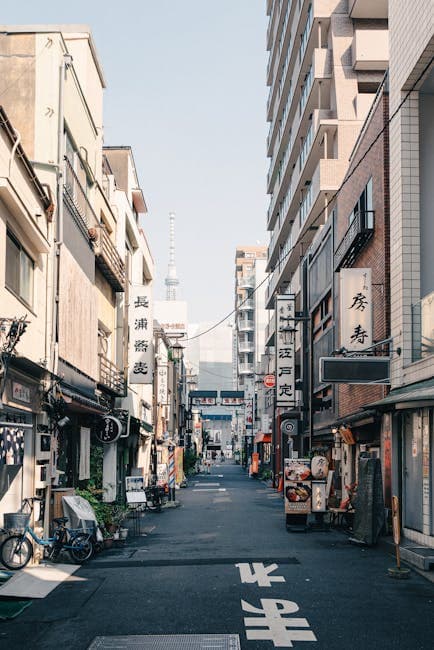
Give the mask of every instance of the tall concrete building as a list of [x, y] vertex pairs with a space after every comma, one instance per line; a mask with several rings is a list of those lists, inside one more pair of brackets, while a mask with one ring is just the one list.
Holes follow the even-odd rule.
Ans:
[[[290, 293], [296, 294], [296, 309], [302, 309], [300, 264], [318, 228], [327, 221], [332, 212], [335, 194], [344, 179], [350, 155], [388, 63], [387, 2], [375, 2], [375, 20], [366, 20], [358, 13], [363, 3], [343, 0], [283, 2], [279, 0], [267, 0], [268, 19], [267, 46], [270, 54], [267, 71], [267, 82], [270, 88], [267, 106], [267, 119], [270, 124], [267, 142], [267, 154], [270, 160], [267, 182], [270, 201], [267, 218], [267, 228], [270, 232], [267, 269], [272, 272], [266, 295], [266, 307], [273, 310], [275, 294]], [[274, 319], [270, 320], [268, 335], [272, 340]]]
[[259, 360], [263, 352], [265, 340], [266, 312], [264, 307], [266, 250], [266, 246], [241, 246], [236, 249], [235, 295], [236, 325], [234, 332], [234, 376], [235, 390], [242, 390], [253, 381], [256, 370], [256, 364]]

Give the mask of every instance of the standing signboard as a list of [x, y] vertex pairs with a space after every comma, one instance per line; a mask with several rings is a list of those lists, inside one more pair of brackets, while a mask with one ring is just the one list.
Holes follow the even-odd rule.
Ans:
[[285, 459], [284, 464], [284, 480], [285, 514], [309, 514], [311, 511], [311, 498], [312, 494], [311, 477], [311, 463], [310, 459]]
[[129, 357], [129, 383], [134, 384], [151, 384], [153, 381], [153, 326], [152, 299], [150, 286], [142, 285], [132, 285], [130, 292], [129, 323], [130, 338]]
[[276, 406], [291, 408], [295, 407], [295, 299], [294, 295], [277, 295], [275, 308], [276, 320]]

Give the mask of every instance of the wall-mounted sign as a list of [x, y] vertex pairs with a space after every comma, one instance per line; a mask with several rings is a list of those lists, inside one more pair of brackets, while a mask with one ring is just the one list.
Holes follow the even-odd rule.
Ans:
[[291, 407], [295, 406], [295, 299], [294, 295], [277, 295], [275, 305], [276, 327], [276, 406]]
[[130, 340], [129, 347], [129, 382], [132, 384], [151, 384], [153, 380], [153, 323], [152, 300], [151, 289], [149, 285], [132, 285], [130, 292], [129, 321]]
[[361, 351], [372, 346], [372, 305], [371, 268], [347, 268], [340, 270], [340, 338], [341, 346], [350, 351]]
[[263, 381], [265, 387], [269, 388], [273, 388], [275, 385], [275, 375], [273, 374], [266, 374]]
[[168, 405], [168, 369], [167, 365], [158, 365], [157, 370], [157, 403], [161, 405]]
[[100, 419], [98, 423], [95, 428], [95, 435], [99, 441], [107, 444], [115, 442], [120, 436], [122, 432], [122, 424], [119, 419], [113, 416], [108, 415]]
[[28, 404], [31, 403], [31, 392], [30, 387], [24, 385], [18, 382], [14, 381], [12, 383], [12, 393], [13, 399], [18, 401], [23, 402]]

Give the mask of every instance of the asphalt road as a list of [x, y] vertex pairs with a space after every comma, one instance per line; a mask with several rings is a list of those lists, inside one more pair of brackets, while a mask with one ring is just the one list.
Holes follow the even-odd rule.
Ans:
[[[386, 570], [395, 563], [381, 548], [361, 548], [350, 544], [346, 535], [340, 531], [324, 532], [290, 533], [286, 531], [281, 497], [261, 483], [247, 478], [239, 466], [226, 463], [213, 468], [211, 475], [200, 475], [184, 490], [176, 491], [182, 507], [146, 515], [140, 527], [145, 536], [131, 538], [124, 549], [107, 551], [81, 569], [43, 600], [36, 601], [15, 620], [0, 623], [0, 648], [61, 648], [86, 649], [97, 636], [218, 634], [239, 635], [242, 650], [267, 650], [278, 647], [348, 650], [385, 649], [431, 650], [434, 646], [434, 584], [413, 572], [409, 581], [392, 580]], [[218, 647], [210, 641], [202, 647]], [[179, 649], [192, 647], [179, 643]]]

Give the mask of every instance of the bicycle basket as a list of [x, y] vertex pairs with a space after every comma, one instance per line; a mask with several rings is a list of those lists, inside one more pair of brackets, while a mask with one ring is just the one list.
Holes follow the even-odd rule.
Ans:
[[19, 532], [22, 532], [28, 524], [30, 520], [30, 514], [24, 513], [4, 513], [4, 528], [8, 530], [15, 530]]

